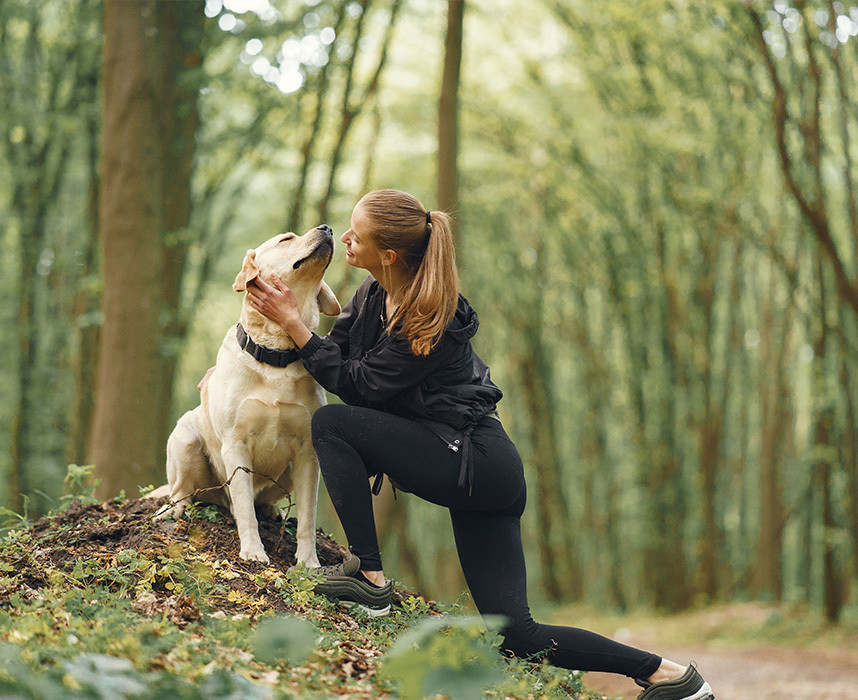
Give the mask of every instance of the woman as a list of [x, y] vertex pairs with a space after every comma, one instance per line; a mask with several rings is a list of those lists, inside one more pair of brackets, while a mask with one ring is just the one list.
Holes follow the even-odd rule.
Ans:
[[503, 648], [519, 656], [544, 655], [555, 666], [585, 671], [606, 671], [628, 675], [645, 688], [641, 699], [696, 700], [715, 697], [693, 666], [685, 667], [581, 629], [535, 623], [529, 612], [520, 525], [526, 494], [521, 460], [494, 411], [502, 393], [490, 380], [488, 368], [473, 351], [470, 342], [478, 327], [477, 315], [459, 292], [449, 216], [442, 212], [427, 212], [415, 197], [396, 190], [381, 190], [365, 195], [353, 209], [350, 229], [342, 236], [348, 264], [370, 272], [325, 339], [311, 333], [301, 321], [292, 292], [277, 278], [248, 290], [252, 307], [281, 325], [294, 341], [307, 371], [325, 388], [346, 403], [319, 408], [312, 420], [312, 435], [326, 487], [346, 533], [353, 555], [344, 563], [318, 570], [324, 578], [316, 590], [335, 598], [358, 602], [373, 614], [385, 614], [389, 608], [392, 583], [385, 579], [376, 535], [368, 476], [376, 476], [372, 490], [376, 492], [385, 473], [396, 486], [449, 509], [460, 561], [475, 604], [481, 613], [506, 616]]

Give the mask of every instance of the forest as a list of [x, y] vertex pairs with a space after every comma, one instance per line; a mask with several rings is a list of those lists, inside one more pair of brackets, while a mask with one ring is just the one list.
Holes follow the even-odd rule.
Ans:
[[[241, 308], [231, 284], [246, 251], [277, 233], [330, 224], [338, 241], [360, 196], [375, 188], [396, 187], [454, 215], [462, 290], [481, 317], [475, 347], [504, 393], [499, 415], [524, 458], [529, 491], [524, 531], [533, 598], [553, 603], [583, 599], [622, 611], [642, 606], [677, 611], [722, 601], [803, 602], [833, 623], [858, 611], [858, 6], [818, 0], [606, 0], [596, 3], [561, 0], [210, 0], [168, 1], [0, 0], [0, 319], [9, 332], [0, 336], [0, 505], [5, 519], [35, 521], [60, 503], [70, 465], [94, 465], [98, 498], [139, 497], [139, 488], [164, 483], [164, 446], [177, 417], [200, 401], [196, 387]], [[375, 506], [385, 562], [398, 578], [425, 595], [453, 601], [464, 588], [446, 511], [385, 487]], [[362, 280], [337, 245], [326, 280], [344, 302]], [[335, 516], [321, 493], [320, 526], [341, 540]]]

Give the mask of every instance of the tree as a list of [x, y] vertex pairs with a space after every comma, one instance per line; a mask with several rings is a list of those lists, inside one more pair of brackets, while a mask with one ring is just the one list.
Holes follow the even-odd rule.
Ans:
[[[458, 150], [458, 96], [460, 80], [463, 36], [464, 0], [448, 0], [447, 23], [443, 71], [438, 113], [438, 165], [437, 196], [438, 207], [445, 211], [456, 213], [458, 208], [458, 168], [457, 164]], [[454, 238], [458, 241], [457, 228], [454, 224]]]
[[[8, 437], [9, 471], [5, 491], [13, 508], [20, 511], [37, 486], [48, 498], [60, 489], [52, 482], [63, 475], [65, 453], [63, 428], [67, 419], [68, 384], [64, 364], [71, 355], [75, 328], [64, 313], [80, 285], [74, 258], [92, 237], [80, 209], [65, 210], [61, 198], [68, 187], [76, 187], [75, 154], [82, 136], [79, 123], [88, 124], [97, 81], [97, 34], [94, 7], [82, 3], [57, 2], [47, 14], [38, 4], [3, 3], [0, 21], [0, 88], [6, 101], [0, 124], [8, 137], [0, 139], [0, 160], [4, 165], [9, 196], [8, 207], [3, 207], [5, 228], [9, 233], [3, 252], [15, 255], [14, 285], [3, 298], [14, 305], [14, 359], [3, 367], [3, 373], [15, 374], [8, 404], [12, 412]], [[33, 509], [37, 512], [48, 505], [44, 502]]]
[[180, 77], [187, 54], [180, 48], [198, 37], [181, 32], [182, 18], [202, 11], [199, 3], [163, 3], [152, 0], [130, 3], [119, 0], [107, 0], [104, 8], [102, 174], [99, 219], [103, 264], [103, 312], [90, 455], [100, 482], [99, 493], [104, 497], [163, 480], [164, 415], [169, 413], [169, 394], [165, 392], [165, 336], [163, 318], [176, 278], [168, 273], [181, 265], [181, 243], [165, 246], [165, 231], [179, 229], [188, 218], [189, 156], [193, 145], [194, 105], [175, 90], [187, 90]]

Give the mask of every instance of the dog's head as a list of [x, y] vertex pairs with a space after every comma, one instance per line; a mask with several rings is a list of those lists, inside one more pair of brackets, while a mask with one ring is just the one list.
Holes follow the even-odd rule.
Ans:
[[327, 225], [321, 225], [300, 236], [290, 232], [272, 237], [257, 248], [247, 251], [241, 271], [237, 275], [233, 288], [237, 292], [244, 292], [257, 277], [270, 284], [272, 275], [276, 275], [291, 289], [297, 300], [302, 318], [308, 326], [314, 329], [318, 323], [319, 312], [332, 316], [339, 315], [341, 307], [333, 292], [323, 280], [323, 275], [331, 261], [334, 249], [332, 230]]

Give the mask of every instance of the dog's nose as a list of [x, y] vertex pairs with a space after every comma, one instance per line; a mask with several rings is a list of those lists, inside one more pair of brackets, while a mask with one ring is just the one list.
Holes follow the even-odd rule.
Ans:
[[331, 227], [325, 224], [323, 224], [318, 226], [317, 225], [317, 229], [321, 231], [325, 234], [331, 237], [333, 233]]

